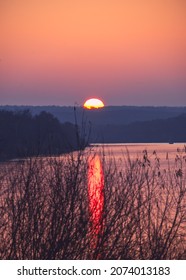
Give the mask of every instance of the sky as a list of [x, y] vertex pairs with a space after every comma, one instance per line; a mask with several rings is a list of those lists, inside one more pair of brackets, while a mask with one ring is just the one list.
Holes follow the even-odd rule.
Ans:
[[136, 105], [141, 106], [145, 105], [162, 106], [186, 106], [186, 0], [180, 0], [0, 0], [0, 105], [54, 105], [67, 106], [82, 105], [86, 99], [96, 97], [101, 98], [106, 105]]

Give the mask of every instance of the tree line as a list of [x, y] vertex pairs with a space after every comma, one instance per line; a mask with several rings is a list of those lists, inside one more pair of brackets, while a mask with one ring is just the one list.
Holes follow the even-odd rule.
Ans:
[[183, 114], [173, 118], [152, 120], [150, 121], [140, 121], [131, 123], [127, 125], [115, 125], [109, 124], [104, 126], [102, 125], [98, 126], [94, 126], [94, 134], [98, 135], [96, 142], [114, 143], [118, 142], [123, 143], [150, 143], [157, 142], [161, 143], [166, 142], [186, 142], [186, 129], [185, 131], [186, 123], [186, 114]]
[[57, 155], [75, 150], [80, 148], [83, 146], [83, 142], [82, 138], [80, 138], [77, 125], [69, 123], [60, 123], [58, 119], [51, 114], [47, 112], [42, 112], [38, 115], [33, 116], [28, 109], [24, 111], [15, 112], [11, 111], [0, 111], [0, 161], [11, 159], [33, 156], [44, 155]]

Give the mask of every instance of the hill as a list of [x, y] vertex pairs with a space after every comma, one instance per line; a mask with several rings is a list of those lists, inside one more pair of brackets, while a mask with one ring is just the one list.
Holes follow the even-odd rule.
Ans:
[[[110, 106], [97, 110], [87, 110], [81, 107], [39, 106], [0, 106], [0, 110], [5, 109], [11, 112], [18, 112], [21, 110], [29, 110], [35, 119], [43, 110], [54, 116], [60, 123], [65, 124], [66, 122], [71, 123], [71, 126], [79, 124], [79, 129], [82, 129], [82, 134], [85, 135], [85, 130], [87, 135], [88, 135], [91, 129], [91, 135], [88, 141], [97, 143], [102, 142], [109, 143], [120, 142], [186, 142], [186, 135], [185, 131], [186, 123], [186, 107], [148, 107], [126, 106]], [[72, 142], [75, 136], [71, 135], [70, 139]]]
[[[116, 124], [114, 125], [129, 124], [138, 121], [148, 121], [158, 119], [165, 119], [177, 116], [181, 114], [186, 113], [186, 107], [151, 107], [145, 106], [147, 107], [127, 106], [108, 106], [98, 110], [87, 110], [80, 107], [76, 107], [76, 111], [77, 119], [80, 124], [83, 118], [92, 123], [92, 125], [105, 125]], [[0, 106], [0, 110], [20, 111], [25, 110], [29, 110], [33, 115], [37, 115], [43, 111], [51, 113], [54, 116], [62, 123], [68, 122], [75, 123], [74, 107], [60, 106]]]
[[118, 142], [123, 143], [136, 143], [165, 142], [186, 142], [186, 114], [182, 114], [173, 118], [163, 119], [141, 122], [136, 122], [126, 125], [103, 125], [95, 128], [94, 133], [94, 140], [92, 137], [92, 141], [97, 143], [101, 142], [110, 143], [114, 143]]

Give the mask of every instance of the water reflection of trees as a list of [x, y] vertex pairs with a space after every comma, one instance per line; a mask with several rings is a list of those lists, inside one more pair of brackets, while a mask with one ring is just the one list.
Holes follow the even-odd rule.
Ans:
[[[148, 160], [148, 154], [145, 150], [143, 157], [131, 161], [129, 154], [118, 166], [114, 161], [105, 162], [102, 157], [102, 164], [104, 172], [104, 203], [102, 215], [98, 222], [102, 224], [100, 232], [92, 231], [92, 223], [89, 202], [90, 198], [88, 194], [88, 177], [87, 170], [89, 153], [81, 152], [60, 158], [33, 158], [19, 163], [1, 164], [0, 169], [1, 188], [0, 193], [0, 259], [7, 259], [186, 259], [186, 209], [185, 162], [184, 153], [176, 158], [174, 169], [161, 170], [159, 163], [155, 155], [155, 164]], [[96, 239], [96, 246], [92, 246], [92, 239]]]

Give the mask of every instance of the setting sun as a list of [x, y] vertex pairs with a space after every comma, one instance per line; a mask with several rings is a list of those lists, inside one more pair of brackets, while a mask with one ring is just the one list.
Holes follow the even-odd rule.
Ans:
[[93, 98], [86, 100], [86, 101], [83, 106], [85, 107], [83, 108], [90, 109], [96, 109], [104, 107], [104, 103], [99, 99], [95, 98]]

